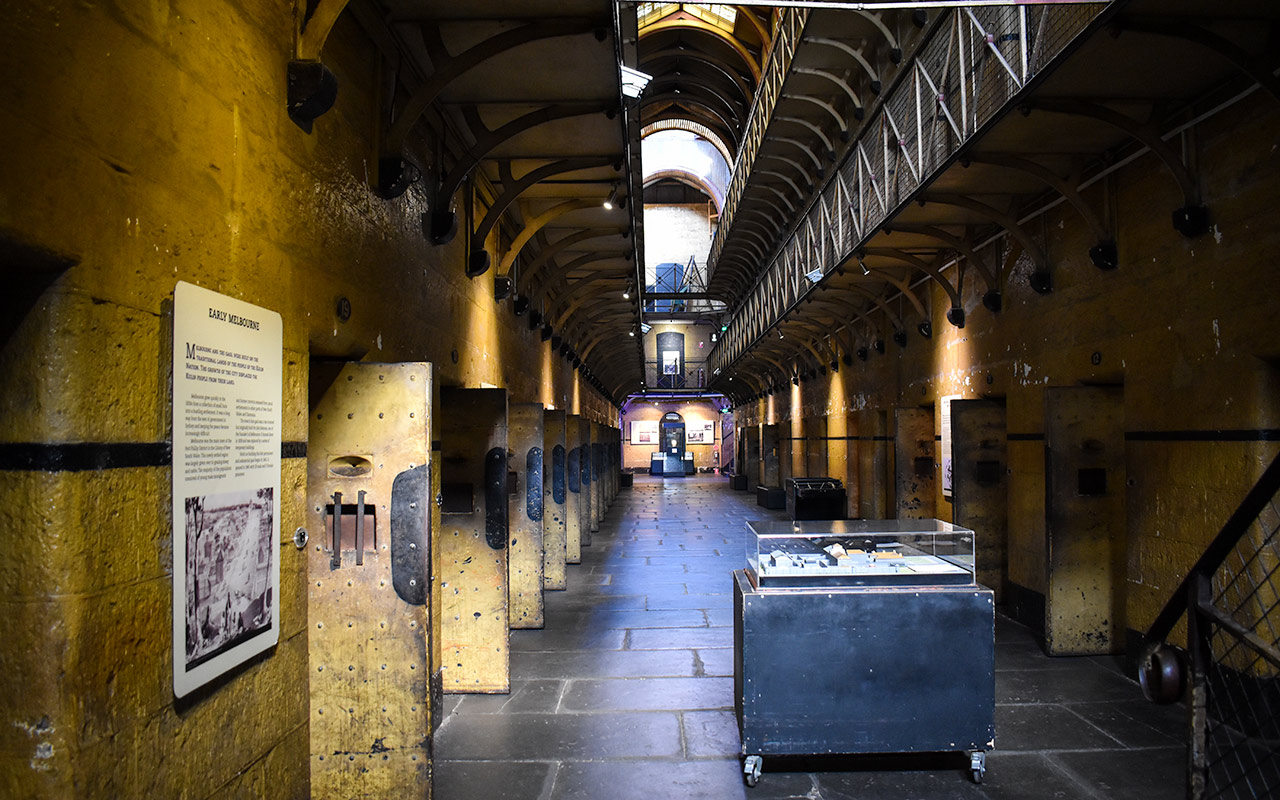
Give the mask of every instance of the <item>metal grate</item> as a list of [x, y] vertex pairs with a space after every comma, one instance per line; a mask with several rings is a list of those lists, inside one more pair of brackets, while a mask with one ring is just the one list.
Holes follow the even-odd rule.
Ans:
[[1209, 607], [1201, 604], [1196, 613], [1205, 640], [1200, 645], [1205, 664], [1205, 711], [1202, 731], [1193, 731], [1193, 741], [1203, 741], [1203, 798], [1244, 798], [1273, 797], [1280, 791], [1280, 668], [1277, 652], [1280, 634], [1280, 493], [1274, 495], [1212, 576]]

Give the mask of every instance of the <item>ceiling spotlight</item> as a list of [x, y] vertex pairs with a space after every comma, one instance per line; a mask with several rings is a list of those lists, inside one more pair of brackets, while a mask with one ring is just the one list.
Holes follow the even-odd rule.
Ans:
[[780, 329], [776, 332], [778, 332], [778, 338], [783, 340], [784, 336]]
[[603, 207], [607, 210], [612, 210], [617, 202], [619, 190], [619, 185], [615, 182], [612, 187], [609, 195], [603, 203]]
[[634, 338], [635, 334], [635, 330], [634, 328], [629, 330], [629, 336]]
[[870, 276], [870, 270], [862, 259], [858, 259], [858, 264], [861, 271], [864, 276]]

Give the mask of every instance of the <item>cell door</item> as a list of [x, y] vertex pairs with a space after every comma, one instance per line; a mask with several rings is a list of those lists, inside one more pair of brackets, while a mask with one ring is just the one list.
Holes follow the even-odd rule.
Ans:
[[825, 416], [804, 418], [803, 425], [803, 431], [805, 450], [805, 477], [832, 477], [828, 469], [828, 422]]
[[663, 444], [664, 462], [663, 472], [664, 476], [682, 476], [684, 472], [684, 462], [683, 457], [686, 439], [685, 426], [683, 422], [665, 422], [661, 423], [661, 439]]
[[509, 446], [510, 450], [508, 482], [510, 546], [508, 566], [510, 627], [514, 629], [542, 628], [544, 620], [543, 586], [544, 582], [544, 431], [543, 408], [540, 403], [511, 404], [509, 411]]
[[834, 413], [825, 418], [826, 450], [826, 458], [825, 471], [820, 474], [840, 480], [845, 488], [846, 503], [843, 513], [846, 519], [856, 515], [851, 515], [849, 502], [854, 493], [854, 489], [849, 480], [850, 463], [849, 454], [849, 433], [848, 416], [843, 413]]
[[438, 538], [442, 565], [442, 652], [446, 693], [502, 693], [509, 690], [508, 519], [508, 409], [505, 389], [467, 389], [446, 387], [441, 390], [442, 416], [441, 432], [442, 452], [441, 530]]
[[781, 487], [782, 483], [781, 465], [782, 460], [779, 424], [763, 424], [761, 428], [760, 451], [760, 485], [772, 487]]
[[975, 530], [975, 555], [977, 580], [995, 591], [998, 603], [1003, 596], [1007, 579], [1007, 439], [1005, 406], [1002, 400], [956, 400], [951, 404], [954, 523]]
[[892, 476], [890, 464], [892, 454], [890, 446], [893, 438], [888, 433], [888, 415], [886, 411], [873, 409], [856, 412], [858, 435], [858, 517], [866, 519], [884, 519], [889, 516], [891, 484]]
[[587, 521], [587, 496], [583, 493], [582, 474], [582, 467], [585, 421], [578, 415], [568, 415], [566, 419], [566, 486], [567, 490], [566, 503], [566, 560], [568, 564], [577, 564], [581, 562], [581, 547], [590, 541], [590, 530]]
[[1123, 390], [1115, 387], [1052, 387], [1045, 389], [1045, 442], [1046, 460], [1045, 501], [1047, 546], [1046, 647], [1051, 655], [1080, 655], [1114, 653], [1124, 651], [1125, 625], [1124, 568], [1126, 531]]
[[311, 786], [316, 797], [367, 797], [430, 793], [432, 715], [436, 707], [425, 700], [439, 693], [429, 683], [438, 670], [431, 660], [431, 592], [430, 515], [431, 365], [426, 363], [325, 365], [313, 364], [307, 464], [308, 596]]
[[565, 446], [566, 414], [565, 410], [549, 410], [544, 412], [544, 512], [543, 516], [544, 576], [544, 588], [551, 590], [562, 590], [566, 588], [566, 542], [567, 520], [566, 451]]
[[745, 464], [744, 473], [747, 477], [747, 490], [754, 492], [755, 486], [763, 482], [761, 471], [762, 467], [761, 452], [761, 430], [762, 426], [757, 424], [744, 429]]
[[935, 454], [934, 416], [932, 409], [916, 408], [900, 408], [895, 410], [895, 487], [897, 518], [902, 519], [930, 519], [936, 517], [935, 500], [937, 490]]

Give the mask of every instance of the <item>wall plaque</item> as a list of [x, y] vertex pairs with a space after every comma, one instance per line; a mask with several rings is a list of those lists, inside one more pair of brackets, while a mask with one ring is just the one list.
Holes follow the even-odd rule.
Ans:
[[173, 622], [174, 692], [179, 698], [277, 643], [279, 638], [281, 421], [282, 387], [282, 320], [277, 313], [180, 281], [174, 291], [173, 392]]

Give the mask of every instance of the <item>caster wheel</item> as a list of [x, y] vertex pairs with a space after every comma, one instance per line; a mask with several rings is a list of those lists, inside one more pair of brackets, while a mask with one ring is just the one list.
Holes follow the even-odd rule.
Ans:
[[745, 784], [749, 787], [755, 787], [758, 783], [762, 770], [762, 757], [758, 755], [746, 756], [743, 769]]
[[976, 784], [982, 784], [985, 773], [985, 752], [978, 751], [970, 753], [970, 768], [972, 780]]

